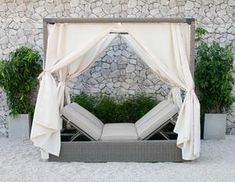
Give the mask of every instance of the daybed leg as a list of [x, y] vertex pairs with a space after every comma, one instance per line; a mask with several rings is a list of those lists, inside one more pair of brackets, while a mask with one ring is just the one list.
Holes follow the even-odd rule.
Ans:
[[73, 142], [77, 137], [81, 135], [81, 134], [82, 133], [78, 132], [76, 133], [71, 137], [70, 142]]
[[171, 139], [165, 134], [161, 131], [158, 132], [166, 139], [169, 140]]

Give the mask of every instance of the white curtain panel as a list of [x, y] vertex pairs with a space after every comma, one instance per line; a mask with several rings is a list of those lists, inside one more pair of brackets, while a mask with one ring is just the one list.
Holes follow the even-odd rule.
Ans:
[[[49, 27], [49, 33], [46, 60], [44, 70], [39, 77], [41, 79], [40, 83], [40, 87], [37, 99], [33, 121], [31, 136], [31, 139], [36, 147], [41, 148], [42, 158], [47, 159], [49, 153], [59, 156], [60, 148], [60, 132], [62, 124], [60, 116], [60, 109], [62, 106], [66, 97], [68, 101], [68, 93], [66, 90], [66, 81], [83, 72], [86, 68], [90, 66], [95, 59], [109, 44], [115, 37], [115, 34], [111, 35], [108, 33], [119, 24], [84, 24], [56, 24]], [[60, 81], [58, 87], [52, 73], [59, 72], [59, 77]]]
[[[54, 66], [51, 72], [54, 72], [59, 71], [59, 78], [58, 93], [60, 96], [59, 101], [60, 105], [60, 109], [62, 109], [64, 105], [65, 100], [66, 104], [70, 102], [70, 98], [69, 93], [66, 86], [67, 81], [82, 74], [83, 72], [93, 64], [99, 54], [104, 51], [104, 50], [111, 42], [117, 35], [118, 34], [106, 34], [102, 39], [97, 42], [97, 41], [85, 51], [84, 52], [74, 51], [74, 55], [70, 57], [70, 56], [63, 58], [59, 63]], [[68, 61], [68, 65], [64, 66], [65, 65]]]
[[[129, 35], [122, 35], [133, 49], [151, 69], [157, 73], [164, 80], [165, 80], [173, 86], [170, 95], [172, 99], [180, 108], [178, 119], [174, 130], [178, 135], [177, 142], [177, 146], [182, 149], [182, 157], [186, 160], [193, 160], [199, 157], [200, 153], [200, 105], [194, 90], [194, 83], [189, 65], [190, 59], [190, 25], [179, 23], [161, 23], [157, 24], [122, 24], [129, 33]], [[180, 89], [187, 91], [183, 103], [182, 102]]]
[[[149, 66], [154, 71], [164, 80], [173, 86], [169, 97], [181, 108], [175, 129], [178, 134], [177, 145], [182, 148], [183, 158], [186, 160], [193, 160], [199, 157], [200, 147], [200, 122], [199, 118], [200, 112], [200, 106], [194, 91], [194, 83], [189, 69], [190, 41], [190, 26], [186, 24], [166, 23], [102, 23], [88, 23], [68, 24], [56, 24], [47, 26], [49, 35], [48, 39], [46, 61], [44, 64], [44, 70], [39, 77], [41, 80], [33, 121], [31, 136], [34, 145], [40, 147], [42, 154], [42, 158], [48, 158], [48, 152], [59, 157], [60, 147], [60, 131], [61, 127], [60, 110], [65, 103], [69, 103], [69, 92], [66, 86], [66, 82], [82, 73], [92, 65], [96, 58], [110, 43], [115, 38], [116, 34], [109, 34], [109, 32], [121, 32], [126, 31], [130, 35], [121, 35], [133, 49]], [[59, 73], [59, 84], [57, 85], [52, 73]], [[180, 89], [186, 91], [186, 95], [182, 104]]]

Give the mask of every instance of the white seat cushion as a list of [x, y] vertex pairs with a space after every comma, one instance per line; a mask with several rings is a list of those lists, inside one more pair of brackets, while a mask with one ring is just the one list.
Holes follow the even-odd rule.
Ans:
[[77, 104], [75, 102], [64, 107], [62, 111], [63, 116], [73, 123], [82, 130], [94, 139], [97, 140], [99, 140], [101, 136], [103, 128], [103, 123], [96, 117], [91, 113]]
[[138, 135], [141, 139], [144, 139], [157, 129], [168, 120], [177, 113], [179, 109], [178, 108], [176, 105], [171, 102], [167, 100], [165, 100], [161, 102], [156, 106], [152, 109], [135, 123]]
[[138, 139], [138, 135], [137, 134], [135, 125], [131, 123], [113, 123], [111, 124], [105, 124], [103, 130], [101, 138], [102, 141], [119, 141], [128, 140], [134, 141]]

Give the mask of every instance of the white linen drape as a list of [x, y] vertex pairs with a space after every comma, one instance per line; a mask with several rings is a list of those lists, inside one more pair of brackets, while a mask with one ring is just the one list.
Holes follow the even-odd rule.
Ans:
[[[60, 71], [59, 72], [59, 80], [60, 82], [58, 86], [58, 92], [60, 96], [60, 101], [59, 99], [60, 107], [61, 109], [64, 105], [64, 97], [66, 103], [69, 103], [69, 93], [66, 87], [66, 82], [71, 79], [78, 76], [79, 75], [92, 65], [95, 60], [96, 57], [106, 48], [117, 35], [118, 34], [113, 34], [109, 35], [105, 35], [102, 39], [97, 42], [97, 41], [85, 51], [80, 52], [76, 51], [72, 53], [73, 55], [61, 59], [60, 63], [55, 65], [51, 71], [52, 72]], [[66, 62], [70, 63], [69, 65], [65, 67], [64, 64], [68, 63]]]
[[190, 71], [189, 60], [189, 52], [187, 48], [190, 48], [183, 42], [190, 42], [189, 40], [187, 41], [187, 34], [185, 34], [183, 30], [185, 30], [182, 25], [178, 25], [172, 26], [171, 24], [172, 36], [172, 43], [175, 56], [175, 60], [178, 72], [181, 77], [181, 81], [184, 82], [186, 94], [184, 100], [183, 104], [180, 110], [177, 122], [174, 130], [178, 135], [177, 141], [177, 145], [182, 149], [182, 155], [185, 160], [194, 160], [200, 156], [200, 106], [199, 101], [195, 93], [195, 87], [192, 75]]
[[[177, 146], [182, 149], [182, 157], [186, 160], [193, 160], [199, 157], [200, 153], [200, 105], [194, 90], [194, 83], [189, 65], [189, 57], [190, 53], [186, 43], [184, 42], [190, 42], [189, 35], [190, 32], [189, 25], [185, 24], [160, 24], [150, 25], [143, 26], [139, 24], [132, 25], [128, 24], [123, 25], [129, 33], [129, 35], [122, 35], [133, 49], [149, 67], [174, 87], [171, 92], [170, 96], [176, 104], [180, 107], [180, 111], [174, 131], [178, 134], [177, 142]], [[181, 95], [179, 89], [180, 88], [186, 92], [183, 104], [182, 102]]]
[[[82, 38], [76, 43], [81, 46], [68, 48], [70, 45], [66, 47], [66, 43], [64, 41], [68, 33], [71, 28], [67, 27], [66, 24], [54, 24], [49, 31], [48, 46], [47, 51], [46, 62], [44, 70], [39, 77], [41, 78], [39, 91], [34, 115], [31, 135], [31, 139], [36, 147], [40, 147], [42, 154], [42, 158], [47, 159], [49, 153], [59, 156], [60, 148], [60, 132], [62, 123], [60, 117], [60, 109], [63, 105], [65, 98], [69, 99], [68, 93], [66, 90], [66, 80], [82, 73], [85, 69], [91, 65], [97, 55], [103, 51], [115, 37], [115, 34], [111, 35], [108, 34], [111, 28], [115, 25], [111, 24], [98, 27], [97, 26], [93, 27], [93, 32], [91, 32], [90, 25], [83, 24], [75, 28], [81, 28], [83, 31]], [[52, 75], [55, 72], [59, 72], [59, 76], [60, 82], [57, 88], [56, 82]], [[87, 39], [84, 39], [83, 33], [87, 35]], [[92, 40], [88, 35], [92, 33]], [[86, 27], [88, 31], [85, 31]]]

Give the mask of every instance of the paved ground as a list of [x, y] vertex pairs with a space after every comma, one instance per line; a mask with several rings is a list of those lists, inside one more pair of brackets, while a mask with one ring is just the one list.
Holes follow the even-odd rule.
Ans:
[[60, 182], [64, 181], [72, 182], [76, 181], [83, 182], [140, 182], [150, 182], [154, 181], [161, 182], [235, 182], [235, 136], [227, 136], [226, 140], [216, 141], [203, 141], [201, 158], [197, 161], [184, 163], [74, 163], [63, 163], [41, 162], [38, 149], [33, 146], [30, 141], [26, 141], [22, 142], [18, 141], [12, 141], [0, 135], [0, 182]]

